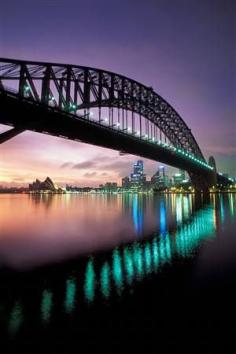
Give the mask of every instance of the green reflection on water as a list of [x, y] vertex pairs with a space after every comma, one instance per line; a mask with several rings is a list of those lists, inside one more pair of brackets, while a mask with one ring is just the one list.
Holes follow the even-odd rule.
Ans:
[[140, 279], [142, 278], [144, 274], [144, 270], [142, 253], [142, 245], [137, 243], [136, 242], [133, 246], [133, 260], [135, 271], [137, 275], [137, 278]]
[[213, 235], [215, 229], [215, 225], [212, 210], [210, 207], [209, 209], [201, 211], [197, 219], [193, 220], [192, 224], [183, 225], [181, 229], [176, 232], [176, 250], [181, 256], [185, 257], [191, 253], [193, 249], [197, 247], [202, 239], [210, 237]]
[[162, 237], [159, 242], [159, 249], [160, 261], [162, 264], [165, 263], [167, 258], [166, 255], [165, 239]]
[[52, 292], [49, 290], [45, 289], [42, 294], [41, 309], [41, 316], [42, 322], [44, 322], [46, 324], [50, 321], [52, 309]]
[[170, 261], [172, 257], [171, 245], [170, 236], [171, 235], [167, 234], [165, 239], [165, 243], [166, 259], [168, 261]]
[[189, 197], [187, 196], [183, 196], [183, 208], [184, 218], [185, 220], [189, 218], [190, 209], [189, 204]]
[[[96, 294], [100, 291], [103, 298], [108, 299], [111, 295], [113, 287], [120, 297], [126, 285], [131, 287], [135, 281], [140, 281], [150, 274], [155, 273], [165, 264], [170, 263], [175, 254], [185, 257], [189, 257], [195, 248], [199, 246], [202, 240], [213, 236], [216, 226], [214, 208], [208, 207], [197, 212], [194, 218], [190, 218], [189, 221], [183, 224], [172, 234], [168, 232], [156, 236], [151, 240], [135, 242], [131, 244], [116, 248], [108, 256], [106, 260], [100, 265], [96, 263], [96, 257], [88, 260], [85, 270], [84, 290], [86, 302], [93, 302]], [[76, 291], [75, 279], [68, 279], [66, 287], [66, 292], [65, 307], [67, 312], [73, 311]], [[178, 215], [182, 217], [182, 201], [181, 196], [178, 201], [179, 205]], [[96, 278], [95, 268], [97, 270], [98, 278]], [[99, 283], [97, 288], [97, 280]]]
[[[215, 215], [214, 208], [209, 207], [199, 211], [172, 234], [168, 233], [157, 235], [151, 240], [137, 242], [116, 248], [108, 254], [104, 262], [100, 264], [100, 258], [90, 257], [85, 267], [84, 282], [84, 295], [87, 302], [92, 303], [95, 299], [95, 295], [101, 294], [102, 297], [107, 300], [113, 292], [112, 286], [120, 297], [126, 285], [127, 286], [133, 286], [135, 282], [144, 279], [144, 277], [159, 271], [164, 264], [170, 263], [174, 255], [178, 255], [182, 257], [189, 257], [197, 246], [198, 247], [203, 240], [213, 236], [216, 228]], [[77, 288], [77, 284], [75, 278], [71, 277], [66, 282], [66, 289], [64, 307], [66, 313], [72, 313], [75, 309], [75, 300]], [[41, 309], [41, 316], [42, 322], [47, 323], [50, 321], [53, 303], [53, 293], [49, 290], [44, 290], [42, 294]], [[11, 311], [8, 325], [9, 333], [16, 333], [20, 327], [23, 321], [22, 307], [18, 301]], [[231, 212], [234, 213], [234, 200], [230, 198], [228, 202], [232, 203]]]
[[119, 294], [122, 292], [123, 288], [123, 278], [122, 265], [122, 261], [120, 253], [118, 249], [115, 249], [113, 252], [112, 259], [113, 257], [113, 265], [112, 267], [113, 277], [117, 292]]
[[90, 259], [87, 264], [87, 266], [85, 272], [84, 291], [85, 297], [88, 302], [92, 302], [95, 296], [95, 286], [96, 286], [95, 282], [96, 278], [94, 268], [93, 260], [91, 259]]
[[75, 304], [76, 285], [75, 279], [73, 278], [66, 280], [66, 287], [65, 302], [64, 304], [66, 313], [70, 313], [74, 310]]
[[152, 261], [151, 246], [149, 242], [147, 242], [144, 247], [144, 258], [145, 270], [147, 274], [151, 273], [152, 269], [151, 266], [152, 268]]
[[23, 312], [21, 303], [17, 302], [16, 302], [11, 311], [8, 326], [8, 333], [11, 335], [15, 335], [19, 330], [23, 322]]
[[176, 200], [176, 219], [177, 225], [181, 225], [182, 221], [182, 197], [181, 195], [177, 195]]
[[230, 210], [231, 217], [234, 217], [235, 212], [234, 203], [233, 195], [232, 193], [228, 195], [229, 200]]
[[221, 222], [223, 225], [225, 218], [225, 214], [224, 209], [223, 198], [221, 194], [220, 197], [220, 214]]
[[102, 294], [105, 298], [109, 298], [110, 294], [110, 285], [111, 287], [110, 280], [110, 267], [108, 263], [106, 262], [105, 262], [102, 267], [101, 270], [101, 290]]
[[158, 268], [159, 264], [159, 249], [157, 241], [157, 239], [155, 238], [152, 243], [152, 249], [153, 261], [154, 271], [156, 272]]
[[132, 252], [129, 248], [128, 246], [126, 247], [124, 247], [123, 255], [124, 261], [124, 263], [126, 274], [127, 283], [130, 285], [133, 281], [135, 273], [134, 272], [134, 265], [132, 256]]

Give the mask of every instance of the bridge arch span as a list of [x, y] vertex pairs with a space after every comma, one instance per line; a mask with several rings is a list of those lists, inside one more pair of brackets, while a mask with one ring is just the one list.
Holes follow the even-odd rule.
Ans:
[[[139, 133], [141, 137], [143, 134], [152, 137], [157, 137], [157, 128], [168, 139], [170, 143], [191, 153], [197, 157], [205, 161], [202, 153], [190, 129], [181, 117], [172, 106], [152, 89], [136, 81], [115, 73], [99, 69], [83, 66], [53, 63], [48, 63], [0, 58], [0, 87], [8, 87], [10, 82], [16, 82], [16, 90], [20, 96], [28, 95], [31, 99], [47, 104], [51, 101], [57, 108], [70, 111], [74, 109], [74, 114], [88, 114], [88, 110], [92, 108], [98, 108], [98, 119], [102, 121], [101, 110], [104, 106], [111, 110], [109, 120], [109, 124], [113, 124], [112, 117], [114, 108], [121, 111], [119, 125], [120, 129], [128, 129], [124, 116], [124, 111], [128, 111], [132, 113], [131, 121], [130, 125], [133, 133], [135, 133], [135, 127], [139, 126]], [[143, 116], [146, 120], [146, 122], [141, 121]], [[138, 119], [136, 115], [140, 115]]]
[[[87, 143], [124, 151], [168, 164], [186, 170], [189, 174], [196, 188], [201, 189], [206, 189], [213, 185], [215, 180], [223, 182], [225, 177], [216, 173], [213, 167], [207, 163], [190, 129], [173, 107], [150, 87], [144, 85], [125, 76], [104, 70], [84, 66], [0, 58], [0, 123], [14, 126], [12, 130], [4, 133], [0, 137], [0, 144], [25, 130], [30, 130], [82, 141]], [[107, 117], [103, 115], [106, 108]]]

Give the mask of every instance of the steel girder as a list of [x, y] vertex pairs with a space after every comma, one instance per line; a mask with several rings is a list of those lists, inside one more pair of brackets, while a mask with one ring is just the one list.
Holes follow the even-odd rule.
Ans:
[[150, 121], [161, 130], [173, 145], [184, 149], [190, 152], [200, 159], [205, 161], [202, 153], [191, 131], [183, 120], [173, 107], [150, 87], [148, 87], [136, 81], [115, 73], [98, 69], [81, 66], [63, 64], [36, 62], [0, 58], [0, 89], [9, 90], [14, 90], [21, 97], [27, 96], [29, 99], [46, 104], [52, 104], [56, 107], [69, 111], [71, 107], [75, 107], [75, 115], [82, 110], [86, 111], [94, 107], [99, 108], [103, 107], [116, 108], [136, 113]]

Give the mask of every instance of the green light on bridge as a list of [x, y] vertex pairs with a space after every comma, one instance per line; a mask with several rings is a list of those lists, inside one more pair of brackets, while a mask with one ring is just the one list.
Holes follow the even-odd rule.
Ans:
[[70, 104], [70, 110], [72, 111], [76, 111], [77, 109], [77, 105], [75, 104]]
[[24, 91], [27, 92], [29, 92], [30, 88], [28, 85], [25, 85], [24, 87]]

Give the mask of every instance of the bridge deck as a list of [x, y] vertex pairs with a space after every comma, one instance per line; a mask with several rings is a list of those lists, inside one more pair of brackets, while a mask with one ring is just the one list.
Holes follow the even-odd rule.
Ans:
[[207, 177], [212, 174], [211, 170], [204, 166], [196, 164], [196, 162], [171, 150], [149, 141], [144, 140], [120, 130], [109, 127], [90, 120], [73, 115], [45, 105], [24, 99], [19, 99], [15, 94], [3, 92], [0, 95], [0, 123], [13, 126], [19, 129], [24, 129], [65, 138], [120, 151], [150, 159], [170, 165], [174, 167], [183, 169], [191, 173], [203, 175]]

